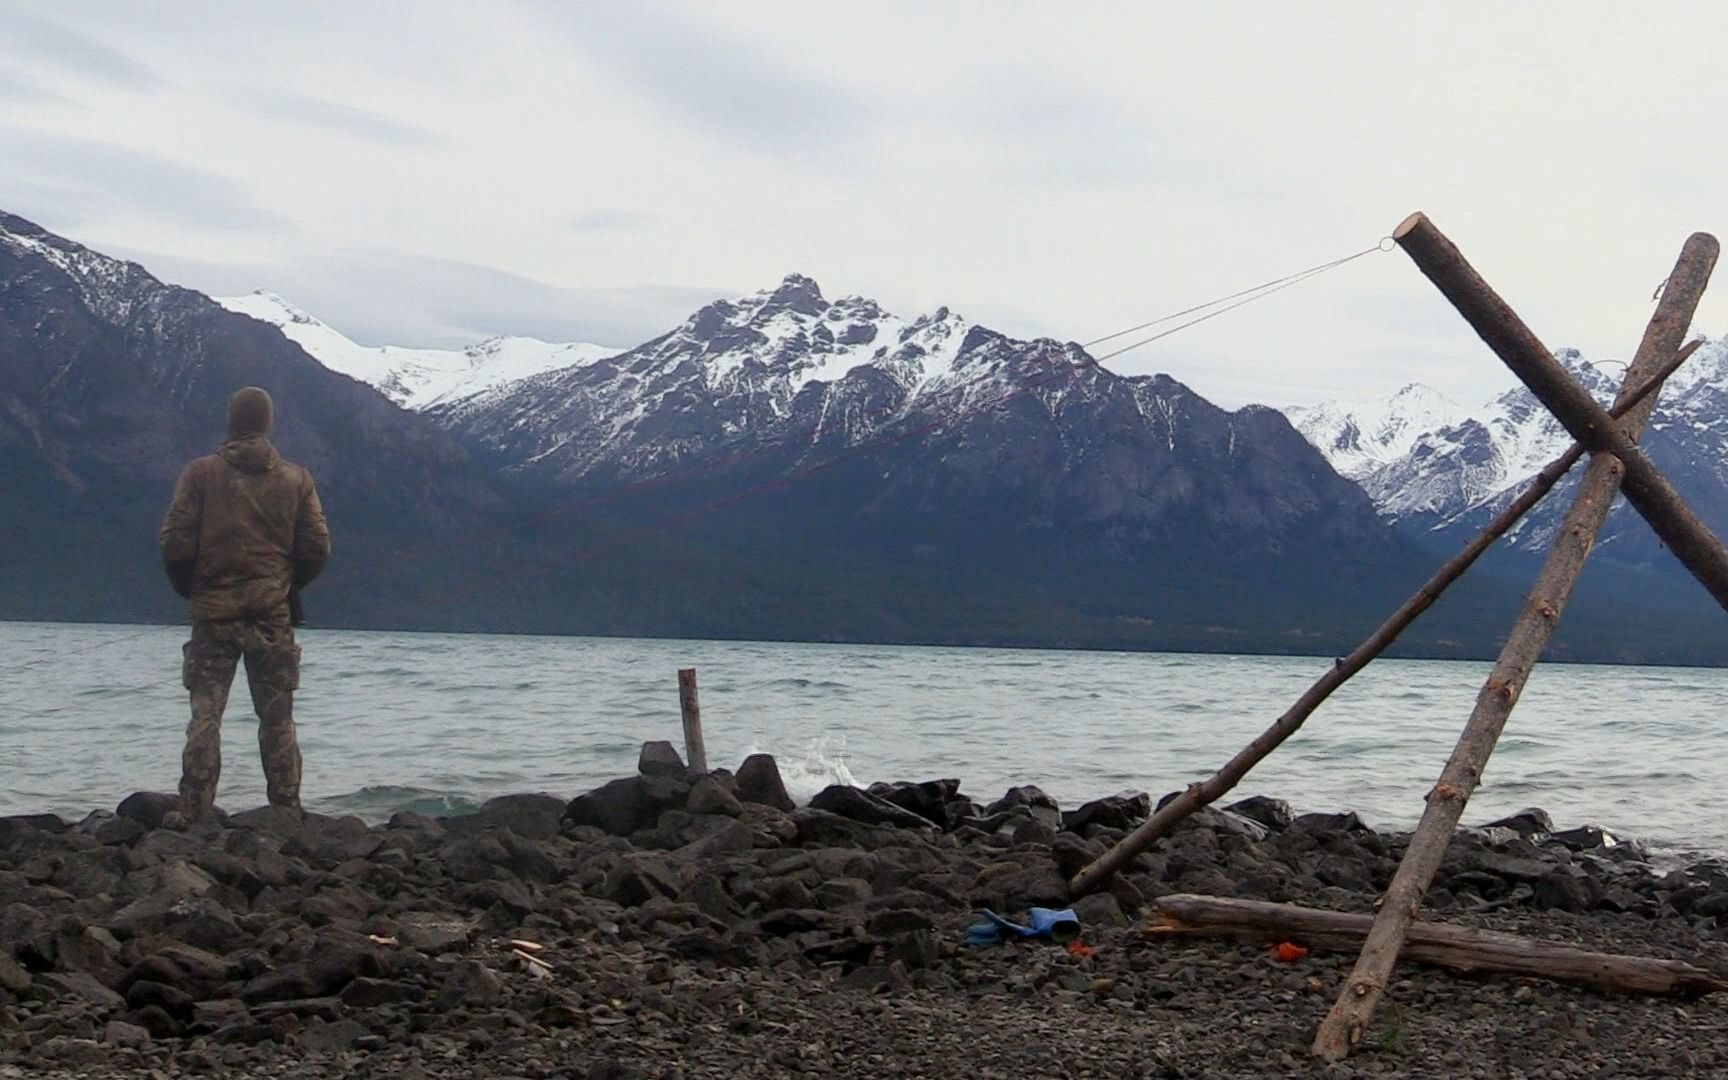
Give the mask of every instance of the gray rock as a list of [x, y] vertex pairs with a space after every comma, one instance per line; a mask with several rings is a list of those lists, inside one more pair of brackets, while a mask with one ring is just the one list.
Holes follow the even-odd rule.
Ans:
[[1101, 892], [1088, 895], [1075, 902], [1072, 907], [1083, 928], [1102, 929], [1112, 929], [1128, 926], [1129, 920], [1113, 894]]
[[1508, 828], [1525, 837], [1549, 834], [1554, 831], [1554, 824], [1551, 817], [1546, 811], [1539, 808], [1529, 808], [1490, 823], [1487, 827]]
[[760, 804], [789, 814], [796, 808], [787, 791], [775, 759], [769, 754], [756, 754], [749, 757], [742, 763], [736, 775], [737, 795], [743, 802]]
[[612, 836], [629, 836], [636, 828], [637, 822], [644, 813], [640, 777], [630, 777], [612, 781], [571, 801], [566, 808], [563, 816], [565, 821], [576, 826], [591, 826], [599, 828]]
[[460, 1009], [471, 1010], [488, 1008], [502, 1002], [504, 994], [502, 982], [497, 974], [477, 960], [465, 960], [456, 964], [439, 989], [434, 1006], [444, 1012]]
[[704, 776], [693, 782], [686, 806], [690, 813], [701, 815], [723, 815], [738, 818], [743, 812], [743, 803], [721, 781], [712, 776]]
[[123, 997], [88, 974], [81, 972], [50, 972], [37, 975], [36, 981], [48, 989], [53, 996], [85, 1001], [104, 1011], [119, 1010], [125, 1003]]
[[178, 808], [178, 796], [165, 793], [140, 791], [130, 795], [120, 802], [115, 812], [117, 817], [130, 820], [150, 829], [160, 828], [166, 814]]
[[143, 1049], [151, 1043], [151, 1033], [143, 1027], [116, 1020], [107, 1023], [104, 1028], [101, 1041], [107, 1045], [131, 1049]]
[[496, 797], [484, 803], [476, 817], [483, 822], [507, 829], [519, 836], [531, 839], [544, 840], [556, 837], [559, 833], [560, 822], [567, 804], [562, 800], [548, 794], [516, 794]]
[[1089, 827], [1096, 825], [1125, 831], [1133, 828], [1145, 820], [1151, 812], [1151, 799], [1145, 792], [1127, 792], [1085, 803], [1074, 811], [1062, 813], [1062, 828], [1070, 833], [1085, 834]]
[[477, 932], [477, 927], [470, 921], [450, 915], [418, 911], [411, 911], [398, 916], [396, 935], [402, 945], [429, 955], [436, 955], [466, 947]]
[[915, 829], [928, 829], [934, 826], [929, 819], [888, 802], [861, 789], [847, 785], [831, 785], [817, 794], [809, 804], [809, 808], [836, 814], [861, 823]]
[[681, 756], [672, 743], [663, 740], [644, 742], [639, 755], [638, 772], [645, 776], [670, 776], [683, 777], [688, 772], [687, 767]]
[[1252, 796], [1227, 805], [1224, 809], [1241, 817], [1258, 823], [1271, 831], [1280, 831], [1290, 825], [1294, 819], [1293, 811], [1286, 801], [1266, 796]]

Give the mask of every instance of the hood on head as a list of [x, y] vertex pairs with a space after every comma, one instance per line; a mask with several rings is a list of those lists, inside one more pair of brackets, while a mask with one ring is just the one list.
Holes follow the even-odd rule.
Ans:
[[228, 436], [231, 441], [268, 435], [273, 425], [273, 402], [267, 391], [257, 387], [245, 387], [233, 394], [228, 403]]
[[223, 444], [218, 451], [219, 456], [230, 465], [242, 472], [253, 474], [262, 474], [274, 468], [281, 459], [268, 439], [260, 435], [231, 439]]

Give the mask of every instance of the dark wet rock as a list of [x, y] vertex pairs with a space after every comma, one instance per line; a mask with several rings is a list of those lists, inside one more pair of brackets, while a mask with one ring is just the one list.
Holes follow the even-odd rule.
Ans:
[[1584, 825], [1576, 828], [1549, 832], [1548, 839], [1574, 851], [1593, 851], [1618, 847], [1624, 842], [1612, 833], [1593, 825]]
[[514, 794], [499, 796], [488, 800], [473, 817], [486, 825], [500, 827], [522, 837], [539, 840], [547, 840], [559, 835], [560, 823], [567, 804], [557, 797], [545, 794]]
[[127, 1049], [142, 1049], [150, 1044], [152, 1037], [151, 1032], [143, 1027], [118, 1020], [110, 1021], [104, 1026], [101, 1041], [106, 1045]]
[[0, 910], [0, 954], [9, 955], [25, 967], [40, 970], [52, 966], [56, 956], [54, 927], [48, 916], [36, 908], [24, 903], [12, 903]]
[[632, 856], [616, 867], [607, 877], [602, 894], [606, 899], [625, 907], [634, 907], [658, 898], [677, 899], [683, 885], [676, 872], [663, 860], [647, 856]]
[[1257, 823], [1274, 832], [1287, 828], [1294, 821], [1295, 815], [1287, 801], [1266, 796], [1252, 796], [1227, 805], [1224, 809], [1238, 816]]
[[134, 1011], [155, 1006], [180, 1021], [189, 1020], [192, 1016], [194, 1000], [191, 995], [178, 988], [150, 980], [137, 980], [130, 985], [125, 994], [125, 1004]]
[[692, 814], [703, 815], [723, 815], [731, 817], [741, 816], [743, 812], [743, 802], [720, 780], [711, 774], [697, 779], [692, 785], [687, 802], [688, 811]]
[[1296, 816], [1283, 832], [1309, 835], [1323, 840], [1331, 838], [1369, 832], [1368, 828], [1355, 812], [1335, 813], [1307, 813]]
[[418, 987], [408, 982], [362, 977], [349, 983], [339, 995], [345, 1006], [364, 1009], [417, 1001], [424, 996]]
[[1056, 828], [1062, 828], [1062, 813], [1059, 804], [1040, 788], [1032, 785], [1024, 785], [1009, 788], [1003, 797], [985, 807], [985, 816], [991, 816], [1021, 810], [1028, 811], [1035, 817]]
[[178, 988], [196, 999], [210, 995], [237, 973], [226, 959], [214, 953], [179, 942], [168, 942], [153, 953], [132, 965], [116, 983], [116, 989], [124, 993], [137, 981], [151, 981]]
[[68, 916], [59, 926], [55, 943], [55, 951], [58, 967], [87, 972], [111, 986], [122, 974], [119, 961], [122, 947], [117, 938], [104, 928], [83, 925], [77, 918]]
[[0, 990], [15, 996], [23, 993], [31, 984], [31, 975], [15, 959], [0, 950]]
[[129, 1013], [129, 1021], [137, 1026], [142, 1028], [152, 1037], [165, 1040], [179, 1038], [185, 1033], [185, 1024], [165, 1009], [156, 1005], [149, 1005]]
[[1062, 814], [1062, 828], [1067, 832], [1084, 835], [1090, 827], [1095, 826], [1124, 830], [1130, 830], [1145, 820], [1151, 812], [1151, 798], [1144, 792], [1127, 792], [1085, 803], [1075, 810]]
[[762, 933], [775, 936], [784, 936], [812, 931], [833, 929], [834, 917], [829, 913], [815, 909], [783, 909], [766, 913], [758, 922]]
[[295, 1045], [305, 1050], [330, 1054], [351, 1050], [369, 1034], [369, 1030], [355, 1019], [341, 1019], [329, 1021], [319, 1019], [312, 1022], [294, 1038]]
[[457, 1009], [470, 1010], [489, 1008], [502, 1002], [504, 994], [503, 983], [497, 974], [478, 960], [465, 960], [457, 963], [439, 987], [434, 1006], [440, 1011], [449, 1012]]
[[862, 905], [872, 899], [873, 891], [869, 882], [858, 878], [837, 877], [822, 881], [812, 892], [813, 900], [825, 909], [831, 910]]
[[1071, 833], [1065, 833], [1057, 836], [1051, 845], [1051, 856], [1061, 876], [1070, 879], [1104, 853], [1107, 847], [1100, 841], [1081, 838]]
[[1107, 930], [1128, 926], [1129, 920], [1113, 893], [1099, 892], [1081, 898], [1071, 905], [1084, 930]]
[[796, 829], [796, 839], [799, 844], [809, 846], [862, 847], [873, 842], [876, 828], [841, 815], [812, 807], [803, 807], [793, 812], [789, 817]]
[[290, 808], [267, 805], [231, 815], [228, 822], [231, 828], [257, 832], [284, 840], [302, 837], [304, 831], [303, 812]]
[[810, 800], [809, 808], [836, 814], [864, 824], [890, 826], [900, 828], [924, 829], [932, 827], [933, 822], [925, 817], [870, 794], [861, 789], [847, 785], [830, 785]]
[[178, 808], [178, 796], [166, 793], [141, 791], [130, 795], [120, 802], [115, 811], [117, 817], [133, 821], [149, 829], [160, 828], [166, 814]]
[[642, 746], [639, 757], [638, 772], [645, 776], [667, 776], [684, 777], [687, 772], [687, 766], [676, 748], [669, 741], [646, 741]]
[[867, 788], [868, 794], [921, 817], [934, 826], [945, 829], [950, 827], [949, 803], [957, 796], [960, 784], [959, 779], [940, 779], [918, 783], [876, 783]]
[[1061, 907], [1066, 905], [1068, 897], [1066, 881], [1051, 862], [1041, 860], [1028, 865], [1012, 862], [994, 864], [983, 869], [974, 884], [973, 897], [984, 905], [1003, 912], [1019, 910], [1032, 906]]
[[85, 1001], [101, 1010], [112, 1011], [120, 1008], [126, 1003], [122, 996], [87, 973], [79, 972], [48, 972], [37, 975], [34, 981], [47, 989], [52, 996]]
[[888, 907], [870, 912], [865, 924], [869, 933], [880, 936], [887, 937], [913, 932], [931, 930], [935, 924], [931, 914], [919, 908], [907, 907]]
[[1527, 837], [1551, 834], [1555, 827], [1551, 817], [1546, 811], [1539, 808], [1529, 808], [1489, 823], [1488, 828], [1506, 828], [1517, 832], [1520, 836]]
[[736, 775], [737, 795], [743, 802], [760, 804], [790, 814], [795, 808], [795, 804], [788, 794], [775, 759], [769, 754], [754, 754], [744, 760]]

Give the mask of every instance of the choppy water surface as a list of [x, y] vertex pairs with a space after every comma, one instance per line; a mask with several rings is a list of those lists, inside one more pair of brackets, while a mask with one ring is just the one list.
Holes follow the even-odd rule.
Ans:
[[[1131, 787], [1162, 794], [1210, 773], [1290, 704], [1330, 659], [381, 633], [307, 629], [301, 636], [306, 656], [297, 708], [309, 806], [376, 817], [404, 807], [447, 813], [498, 793], [533, 789], [572, 795], [632, 769], [642, 740], [681, 740], [675, 670], [697, 666], [710, 764], [731, 766], [758, 749], [778, 755], [790, 785], [808, 795], [830, 781], [962, 777], [970, 794], [993, 797], [1011, 783], [1036, 782], [1066, 804]], [[1728, 670], [1557, 666], [1539, 668], [1513, 717], [1466, 818], [1472, 822], [1538, 804], [1564, 823], [1592, 821], [1675, 848], [1728, 849]], [[174, 790], [186, 708], [178, 676], [183, 629], [0, 623], [0, 813], [51, 811], [75, 817], [141, 788]], [[1469, 713], [1487, 664], [1382, 660], [1351, 682], [1239, 790], [1280, 796], [1305, 809], [1353, 809], [1378, 826], [1409, 826]], [[222, 806], [263, 802], [253, 720], [241, 688], [225, 723]]]

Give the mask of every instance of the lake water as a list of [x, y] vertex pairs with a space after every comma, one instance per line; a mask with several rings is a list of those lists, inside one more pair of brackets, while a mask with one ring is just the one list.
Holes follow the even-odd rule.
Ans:
[[[1328, 666], [1330, 659], [392, 633], [307, 629], [297, 711], [309, 807], [379, 818], [401, 808], [453, 813], [501, 792], [542, 790], [570, 796], [632, 770], [642, 740], [681, 741], [676, 669], [697, 667], [710, 765], [731, 767], [756, 750], [776, 754], [795, 794], [809, 795], [828, 782], [959, 777], [973, 797], [994, 797], [1012, 783], [1038, 783], [1066, 805], [1131, 787], [1160, 795], [1207, 775], [1279, 714]], [[1536, 671], [1465, 818], [1474, 823], [1537, 804], [1563, 825], [1594, 821], [1671, 849], [1728, 851], [1728, 670], [1550, 665]], [[187, 708], [178, 677], [183, 628], [0, 623], [0, 813], [49, 811], [75, 818], [140, 789], [174, 791]], [[1338, 692], [1293, 740], [1255, 771], [1234, 795], [1270, 793], [1306, 810], [1354, 809], [1376, 826], [1410, 826], [1471, 709], [1488, 664], [1381, 660]], [[238, 809], [264, 801], [249, 700], [238, 686], [225, 725], [221, 805]]]

